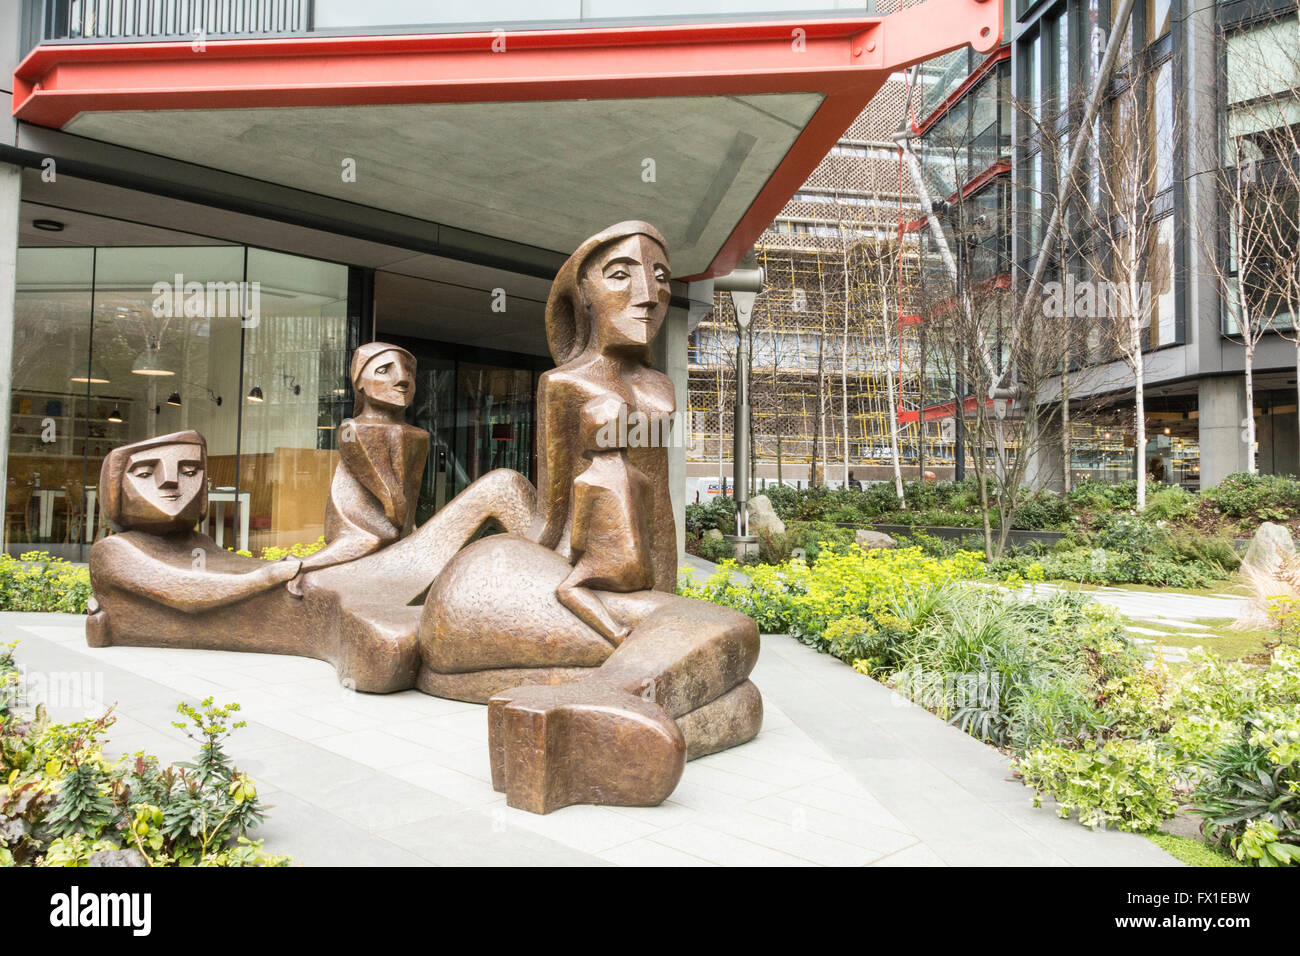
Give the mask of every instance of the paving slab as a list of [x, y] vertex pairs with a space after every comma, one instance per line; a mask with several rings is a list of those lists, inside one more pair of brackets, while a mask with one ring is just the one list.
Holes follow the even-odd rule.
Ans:
[[656, 808], [570, 807], [541, 818], [508, 807], [490, 785], [485, 707], [418, 694], [361, 695], [340, 686], [330, 666], [317, 661], [230, 652], [86, 647], [80, 616], [0, 613], [0, 640], [20, 640], [17, 656], [32, 680], [77, 691], [50, 706], [54, 719], [80, 719], [108, 702], [116, 705], [108, 752], [151, 749], [167, 760], [191, 759], [195, 745], [173, 727], [177, 703], [213, 694], [221, 704], [237, 700], [249, 725], [232, 736], [227, 749], [274, 806], [256, 837], [305, 865], [731, 865], [848, 866], [1039, 865], [1177, 865], [1175, 860], [1141, 837], [1115, 832], [1094, 833], [1031, 803], [1031, 793], [1011, 777], [1008, 759], [844, 664], [783, 635], [767, 636], [753, 678], [765, 696], [764, 730], [752, 743], [689, 763], [673, 797]]

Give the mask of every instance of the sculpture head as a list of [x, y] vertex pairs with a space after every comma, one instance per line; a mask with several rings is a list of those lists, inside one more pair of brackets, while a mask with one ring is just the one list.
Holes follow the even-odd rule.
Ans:
[[560, 270], [552, 286], [546, 309], [546, 326], [549, 349], [557, 365], [564, 365], [592, 346], [602, 351], [631, 350], [644, 354], [663, 324], [670, 297], [667, 243], [654, 227], [640, 221], [628, 221], [612, 226], [582, 243]]
[[101, 468], [99, 491], [105, 517], [118, 528], [160, 534], [180, 533], [191, 530], [207, 511], [206, 441], [197, 431], [188, 430], [129, 444], [110, 451]]
[[371, 342], [357, 348], [353, 355], [351, 365], [351, 378], [355, 399], [353, 416], [358, 417], [369, 411], [384, 416], [397, 416], [409, 406], [414, 396], [414, 382], [416, 370], [416, 359], [410, 352], [398, 346], [380, 342]]

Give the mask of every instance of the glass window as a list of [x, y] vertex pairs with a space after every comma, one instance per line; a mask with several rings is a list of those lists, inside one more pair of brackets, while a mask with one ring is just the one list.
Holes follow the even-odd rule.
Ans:
[[998, 160], [1000, 153], [998, 138], [998, 106], [997, 99], [998, 85], [995, 77], [988, 77], [979, 83], [970, 95], [971, 105], [971, 159], [969, 175], [977, 175]]
[[1004, 154], [1008, 153], [1011, 146], [1013, 114], [1009, 61], [1004, 60], [997, 68], [998, 77], [999, 131], [999, 150]]
[[1297, 54], [1297, 23], [1291, 18], [1251, 29], [1241, 30], [1228, 37], [1226, 49], [1227, 103], [1228, 114], [1225, 162], [1232, 162], [1235, 151], [1231, 141], [1241, 137], [1250, 148], [1243, 148], [1243, 154], [1250, 155], [1253, 148], [1257, 158], [1289, 152], [1284, 145], [1288, 137], [1272, 135], [1273, 130], [1288, 130], [1300, 122], [1300, 58]]
[[1154, 163], [1154, 188], [1157, 193], [1173, 188], [1175, 147], [1174, 138], [1174, 105], [1172, 83], [1173, 60], [1166, 60], [1150, 79], [1149, 95], [1151, 104], [1149, 112], [1153, 148], [1150, 152]]
[[1150, 43], [1169, 33], [1171, 21], [1172, 0], [1145, 0], [1146, 43]]
[[1176, 315], [1176, 301], [1174, 279], [1175, 269], [1174, 216], [1164, 216], [1153, 231], [1153, 246], [1148, 266], [1146, 279], [1149, 284], [1152, 313], [1150, 328], [1150, 344], [1153, 348], [1178, 342]]
[[1042, 37], [1040, 33], [1035, 35], [1030, 47], [1027, 66], [1029, 73], [1029, 95], [1032, 106], [1032, 114], [1035, 120], [1042, 121], [1043, 96], [1042, 69]]
[[[248, 249], [249, 291], [256, 290], [259, 308], [243, 327], [242, 425], [237, 449], [222, 442], [216, 454], [209, 436], [209, 473], [221, 510], [223, 540], [251, 550], [310, 542], [323, 535], [325, 506], [337, 457], [337, 428], [342, 419], [351, 415], [346, 267], [262, 250]], [[229, 349], [239, 349], [238, 322], [227, 340]]]
[[1069, 42], [1068, 14], [1063, 10], [1054, 24], [1055, 44], [1053, 58], [1053, 79], [1055, 90], [1055, 108], [1058, 113], [1065, 113], [1069, 107], [1070, 77], [1069, 71], [1070, 63], [1068, 46]]
[[458, 494], [465, 486], [493, 469], [510, 468], [532, 478], [532, 462], [534, 410], [534, 375], [530, 370], [462, 362], [458, 367], [458, 403], [455, 444], [455, 490]]
[[88, 471], [82, 448], [99, 442], [101, 453], [109, 441], [120, 441], [120, 426], [108, 423], [106, 414], [95, 414], [94, 428], [105, 433], [101, 439], [89, 439], [89, 411], [108, 401], [101, 396], [121, 381], [121, 370], [116, 380], [89, 362], [90, 353], [94, 252], [89, 249], [22, 249], [18, 250], [4, 537], [5, 551], [15, 555], [37, 548], [76, 560], [79, 556], [77, 545], [84, 533], [84, 486]]

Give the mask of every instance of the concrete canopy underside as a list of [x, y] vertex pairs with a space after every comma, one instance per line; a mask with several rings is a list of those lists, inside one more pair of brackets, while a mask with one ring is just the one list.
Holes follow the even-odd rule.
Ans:
[[[228, 110], [129, 111], [81, 114], [63, 128], [70, 133], [204, 165], [216, 163], [230, 172], [546, 248], [573, 249], [591, 233], [592, 224], [650, 217], [671, 242], [674, 270], [681, 276], [703, 272], [824, 99], [819, 93], [756, 96]], [[343, 181], [344, 161], [355, 161], [356, 181]]]
[[1001, 37], [1001, 4], [990, 0], [934, 0], [889, 16], [800, 22], [720, 23], [510, 32], [502, 50], [498, 33], [217, 40], [196, 51], [188, 42], [45, 43], [35, 48], [14, 71], [13, 114], [18, 120], [103, 142], [555, 252], [568, 252], [595, 229], [626, 218], [650, 218], [667, 235], [677, 278], [704, 278], [729, 272], [893, 72], [967, 45], [987, 53]]

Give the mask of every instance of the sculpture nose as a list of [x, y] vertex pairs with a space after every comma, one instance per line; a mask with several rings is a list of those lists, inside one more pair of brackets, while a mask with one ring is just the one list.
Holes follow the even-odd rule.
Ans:
[[156, 474], [158, 487], [162, 488], [178, 486], [179, 462], [160, 460]]
[[654, 287], [653, 277], [650, 271], [646, 269], [633, 269], [631, 293], [632, 301], [635, 306], [649, 308], [657, 304], [657, 299], [652, 291]]

